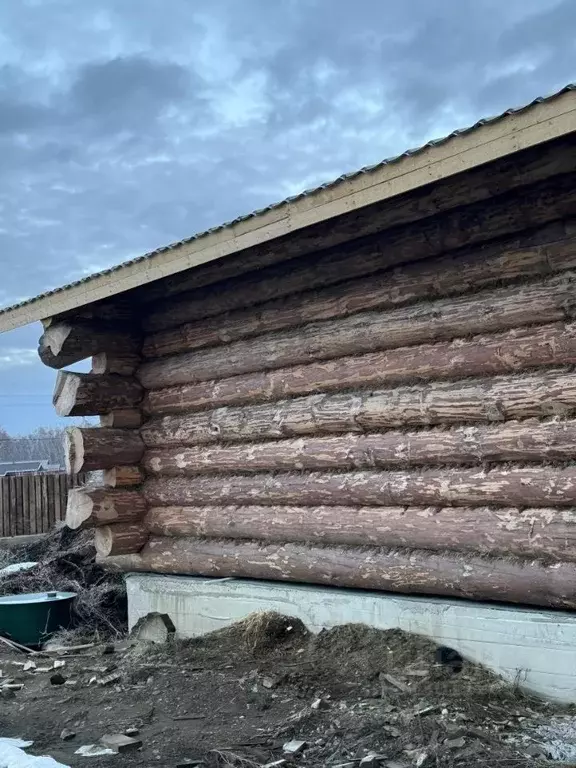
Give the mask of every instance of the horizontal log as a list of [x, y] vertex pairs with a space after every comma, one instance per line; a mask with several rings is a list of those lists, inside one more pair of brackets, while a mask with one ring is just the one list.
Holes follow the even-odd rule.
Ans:
[[479, 554], [496, 554], [551, 558], [576, 562], [576, 509], [535, 508], [522, 510], [516, 508], [460, 507], [362, 507], [327, 506], [312, 507], [251, 506], [155, 507], [148, 510], [144, 524], [152, 535], [179, 537], [188, 536], [213, 538], [256, 539], [268, 542], [310, 543], [334, 546], [344, 545], [398, 547], [436, 551], [469, 551]]
[[54, 407], [59, 416], [88, 416], [104, 414], [115, 409], [131, 408], [139, 403], [142, 398], [143, 392], [142, 388], [136, 380], [115, 375], [100, 375], [89, 373], [78, 373], [66, 371], [59, 371], [53, 398]]
[[107, 525], [96, 528], [94, 536], [94, 543], [98, 557], [103, 557], [135, 553], [139, 552], [146, 543], [149, 537], [149, 533], [142, 523], [120, 523], [112, 525]]
[[516, 195], [517, 188], [536, 184], [557, 174], [572, 171], [576, 166], [573, 137], [553, 141], [522, 152], [522, 163], [518, 162], [518, 155], [514, 154], [461, 174], [440, 180], [411, 192], [350, 213], [336, 222], [331, 219], [299, 231], [279, 242], [266, 242], [225, 259], [207, 263], [183, 273], [173, 275], [139, 289], [138, 294], [145, 301], [153, 301], [234, 277], [250, 270], [259, 270], [272, 264], [336, 246], [335, 252], [341, 252], [346, 241], [380, 231], [384, 226], [393, 227], [409, 223], [432, 216], [458, 206], [468, 205], [501, 195], [506, 190], [503, 199]]
[[102, 560], [101, 564], [112, 569], [218, 577], [232, 577], [323, 584], [328, 586], [358, 588], [413, 594], [421, 594], [537, 605], [545, 607], [574, 609], [576, 605], [576, 565], [572, 563], [547, 563], [534, 560], [477, 557], [452, 553], [434, 553], [418, 550], [393, 550], [370, 547], [325, 547], [291, 543], [283, 544], [211, 539], [151, 537], [140, 554]]
[[134, 429], [139, 427], [142, 423], [143, 418], [140, 409], [119, 409], [100, 416], [100, 423], [102, 427], [125, 428], [129, 428]]
[[487, 291], [477, 295], [426, 302], [385, 312], [363, 312], [349, 317], [308, 325], [281, 333], [269, 334], [223, 346], [186, 353], [145, 363], [138, 370], [138, 378], [145, 388], [154, 389], [216, 378], [215, 373], [221, 378], [348, 356], [393, 349], [486, 333], [495, 333], [529, 325], [542, 325], [572, 318], [576, 307], [575, 298], [576, 274], [565, 273], [542, 282]]
[[103, 481], [105, 486], [113, 488], [122, 487], [128, 487], [140, 485], [144, 479], [144, 474], [142, 470], [139, 466], [119, 466], [108, 469], [104, 472], [104, 476]]
[[141, 360], [140, 355], [135, 353], [129, 354], [118, 354], [105, 351], [92, 357], [92, 365], [91, 372], [94, 374], [117, 374], [123, 376], [130, 376], [136, 371], [140, 364]]
[[139, 349], [140, 341], [134, 334], [104, 325], [79, 322], [57, 322], [49, 325], [40, 338], [38, 353], [43, 363], [50, 367], [60, 369], [104, 351], [116, 354], [123, 354]]
[[[157, 333], [145, 338], [143, 350], [144, 357], [153, 358], [224, 344], [297, 326], [298, 332], [265, 338], [278, 339], [282, 356], [286, 356], [296, 335], [302, 346], [296, 363], [317, 354], [318, 347], [325, 358], [333, 356], [330, 349], [338, 348], [337, 356], [345, 354], [348, 335], [355, 332], [367, 350], [381, 348], [382, 334], [377, 331], [379, 323], [386, 322], [394, 333], [400, 333], [401, 345], [415, 342], [409, 340], [414, 336], [421, 341], [442, 337], [452, 319], [455, 329], [454, 336], [508, 328], [526, 324], [526, 305], [522, 306], [523, 295], [527, 302], [534, 301], [534, 322], [546, 323], [572, 315], [574, 275], [570, 273], [532, 283], [488, 291], [473, 297], [445, 299], [496, 283], [502, 284], [518, 277], [541, 277], [563, 263], [563, 269], [576, 265], [576, 237], [558, 242], [516, 250], [507, 249], [502, 245], [481, 249], [472, 256], [457, 258], [451, 255], [438, 260], [419, 262], [321, 290], [313, 290], [252, 308], [240, 310]], [[268, 341], [249, 343], [249, 355], [265, 354]], [[430, 312], [431, 325], [426, 336], [419, 325]], [[394, 308], [424, 300], [428, 302], [414, 308], [399, 310]], [[318, 343], [310, 348], [316, 338], [327, 335], [327, 346]], [[334, 323], [334, 318], [349, 318], [346, 323]], [[386, 345], [397, 345], [385, 335]], [[236, 346], [227, 347], [233, 355]]]
[[163, 447], [277, 439], [299, 436], [341, 433], [361, 433], [413, 426], [468, 424], [554, 416], [576, 417], [576, 378], [573, 373], [553, 369], [545, 373], [498, 377], [452, 382], [435, 382], [428, 384], [380, 391], [330, 395], [316, 395], [285, 401], [233, 408], [220, 408], [199, 413], [151, 418], [142, 428], [141, 435], [147, 447]]
[[143, 487], [143, 494], [149, 506], [183, 506], [228, 505], [233, 504], [321, 506], [357, 505], [364, 506], [465, 506], [490, 505], [523, 507], [576, 506], [576, 465], [571, 467], [536, 467], [486, 470], [479, 468], [401, 472], [362, 471], [345, 473], [258, 474], [249, 476], [233, 475], [218, 477], [201, 475], [193, 478], [161, 477], [147, 480]]
[[199, 382], [147, 392], [143, 407], [151, 414], [172, 413], [231, 405], [249, 404], [317, 393], [369, 388], [389, 387], [409, 384], [419, 380], [453, 379], [521, 372], [536, 368], [576, 363], [576, 324], [557, 323], [533, 328], [521, 328], [490, 336], [476, 336], [471, 339], [401, 348], [268, 371], [241, 375], [209, 382]]
[[87, 304], [58, 314], [49, 318], [42, 320], [42, 325], [46, 328], [57, 323], [63, 323], [72, 325], [85, 324], [99, 327], [104, 326], [109, 328], [113, 325], [116, 329], [120, 328], [130, 333], [134, 332], [134, 327], [138, 327], [138, 319], [136, 315], [134, 301], [125, 293], [116, 295], [109, 299], [105, 299]]
[[131, 465], [139, 462], [144, 452], [144, 443], [137, 431], [124, 429], [71, 427], [66, 430], [65, 437], [65, 447], [66, 469], [69, 474], [98, 470], [109, 469], [118, 465]]
[[133, 523], [141, 520], [144, 515], [146, 508], [143, 496], [139, 491], [131, 490], [116, 490], [101, 488], [84, 487], [71, 489], [68, 494], [65, 523], [71, 529], [104, 525], [115, 523]]
[[481, 462], [525, 462], [570, 461], [576, 458], [576, 420], [561, 422], [511, 422], [488, 426], [466, 426], [449, 430], [433, 429], [414, 432], [388, 432], [381, 434], [330, 436], [317, 436], [252, 444], [184, 447], [148, 450], [143, 459], [144, 468], [152, 475], [185, 476], [207, 473], [244, 473], [270, 471], [311, 470], [345, 470], [402, 467], [423, 465], [474, 464]]
[[[318, 253], [318, 243], [309, 248], [305, 259], [258, 270], [230, 280], [222, 280], [213, 285], [160, 302], [146, 316], [143, 323], [144, 330], [154, 332], [243, 307], [264, 302], [317, 287], [324, 287], [352, 278], [377, 272], [388, 267], [440, 255], [447, 251], [473, 246], [504, 235], [542, 225], [574, 215], [576, 196], [573, 173], [567, 173], [525, 189], [522, 195], [499, 195], [479, 204], [460, 207], [441, 215], [431, 217], [408, 227], [400, 227], [350, 243], [339, 248]], [[277, 242], [270, 246], [276, 250], [276, 260], [286, 259], [285, 250]], [[184, 276], [178, 275], [183, 289], [187, 282]], [[372, 225], [382, 228], [384, 222], [375, 220]], [[197, 281], [200, 277], [192, 275], [190, 280]], [[248, 269], [245, 255], [245, 273]], [[359, 232], [349, 237], [359, 237]], [[329, 223], [333, 231], [334, 221]]]

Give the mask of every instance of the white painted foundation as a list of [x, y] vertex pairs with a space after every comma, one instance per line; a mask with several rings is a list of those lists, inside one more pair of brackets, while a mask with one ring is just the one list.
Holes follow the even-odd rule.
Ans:
[[128, 574], [127, 579], [129, 619], [130, 629], [141, 618], [151, 612], [167, 613], [172, 620], [180, 637], [198, 636], [234, 623], [254, 611], [271, 610], [300, 618], [312, 632], [348, 623], [360, 623], [382, 629], [396, 628], [426, 636], [459, 652], [463, 657], [482, 664], [511, 682], [517, 681], [522, 688], [547, 698], [576, 704], [576, 614], [561, 612], [436, 598], [414, 597], [375, 592], [276, 582], [167, 576], [155, 574]]

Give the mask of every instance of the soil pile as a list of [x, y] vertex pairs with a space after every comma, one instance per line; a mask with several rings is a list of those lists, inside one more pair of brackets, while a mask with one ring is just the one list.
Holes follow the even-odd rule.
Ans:
[[[173, 699], [170, 707], [176, 717], [187, 718], [191, 709], [203, 727], [215, 728], [219, 738], [211, 740], [205, 730], [194, 750], [206, 766], [233, 765], [254, 768], [284, 758], [283, 745], [290, 740], [305, 741], [307, 746], [286, 765], [355, 767], [372, 752], [375, 764], [394, 768], [435, 767], [521, 768], [546, 765], [546, 747], [539, 742], [534, 730], [554, 714], [563, 717], [568, 711], [529, 697], [480, 666], [465, 661], [449, 649], [441, 648], [424, 638], [397, 630], [381, 631], [358, 625], [347, 625], [312, 635], [297, 619], [265, 613], [255, 615], [227, 629], [201, 638], [160, 646], [138, 644], [127, 652], [122, 666], [128, 684], [149, 686], [165, 665], [174, 671], [173, 683], [177, 685], [177, 676], [193, 670], [197, 697]], [[222, 734], [219, 713], [241, 699], [235, 727]], [[259, 721], [256, 734], [244, 730], [249, 711]], [[214, 688], [196, 687], [209, 669]], [[231, 689], [223, 682], [231, 677], [237, 678]], [[164, 701], [159, 691], [157, 702]]]

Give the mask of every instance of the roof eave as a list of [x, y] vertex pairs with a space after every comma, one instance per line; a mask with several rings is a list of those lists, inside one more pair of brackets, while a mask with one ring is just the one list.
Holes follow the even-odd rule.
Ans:
[[561, 137], [576, 131], [576, 91], [570, 86], [552, 97], [532, 103], [529, 107], [503, 114], [501, 118], [479, 123], [473, 129], [453, 134], [446, 140], [428, 143], [422, 150], [404, 154], [394, 161], [385, 163], [291, 200], [173, 245], [16, 306], [0, 311], [0, 333], [105, 299], [129, 290], [307, 228], [321, 222], [386, 200], [496, 160], [505, 156]]

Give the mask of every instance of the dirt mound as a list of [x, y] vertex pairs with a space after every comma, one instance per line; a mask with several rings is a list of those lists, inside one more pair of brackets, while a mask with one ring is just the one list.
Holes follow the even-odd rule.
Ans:
[[[188, 641], [172, 641], [160, 646], [149, 642], [117, 643], [113, 654], [109, 644], [65, 655], [64, 674], [73, 688], [49, 685], [50, 670], [25, 671], [19, 655], [0, 655], [0, 665], [24, 687], [0, 707], [4, 735], [22, 735], [22, 722], [26, 723], [26, 736], [35, 740], [35, 749], [60, 759], [65, 765], [82, 766], [86, 760], [73, 754], [79, 744], [97, 743], [102, 734], [138, 728], [143, 751], [122, 754], [123, 766], [195, 764], [207, 768], [230, 766], [259, 768], [284, 758], [283, 746], [293, 739], [307, 744], [287, 761], [289, 768], [331, 768], [344, 764], [354, 768], [371, 752], [379, 754], [381, 768], [523, 768], [550, 765], [538, 755], [551, 754], [548, 735], [539, 736], [539, 728], [571, 721], [564, 710], [524, 696], [513, 686], [503, 684], [483, 668], [460, 659], [423, 638], [395, 630], [381, 631], [358, 625], [341, 626], [312, 636], [298, 620], [271, 613], [255, 614], [226, 629]], [[60, 740], [61, 729], [70, 727], [78, 736], [70, 742]], [[91, 759], [94, 768], [109, 767], [109, 757]]]
[[[206, 765], [259, 765], [282, 756], [281, 744], [291, 739], [306, 740], [308, 748], [292, 762], [296, 765], [327, 766], [359, 760], [372, 750], [388, 760], [410, 768], [422, 760], [421, 766], [522, 768], [541, 764], [537, 758], [539, 747], [526, 732], [527, 723], [536, 726], [551, 716], [554, 707], [526, 695], [481, 666], [465, 660], [450, 649], [439, 647], [428, 639], [398, 630], [381, 631], [360, 625], [346, 625], [311, 635], [298, 619], [271, 613], [258, 613], [230, 627], [199, 638], [161, 646], [136, 644], [125, 656], [123, 670], [130, 684], [150, 685], [151, 677], [163, 670], [176, 686], [180, 675], [192, 674], [196, 685], [206, 676], [207, 686], [190, 709], [218, 731], [219, 744], [244, 744], [233, 752], [205, 755]], [[256, 719], [258, 749], [251, 747], [247, 735], [223, 734], [210, 713], [221, 711], [228, 701], [236, 703], [237, 713]]]
[[127, 600], [122, 575], [107, 572], [95, 562], [96, 554], [93, 543], [93, 533], [89, 531], [73, 531], [63, 526], [59, 526], [40, 541], [11, 551], [10, 558], [12, 562], [38, 562], [34, 568], [0, 578], [0, 595], [17, 594], [48, 591], [71, 591], [78, 595], [74, 605], [74, 626], [79, 633], [89, 635], [97, 632], [102, 638], [124, 634], [127, 628]]

